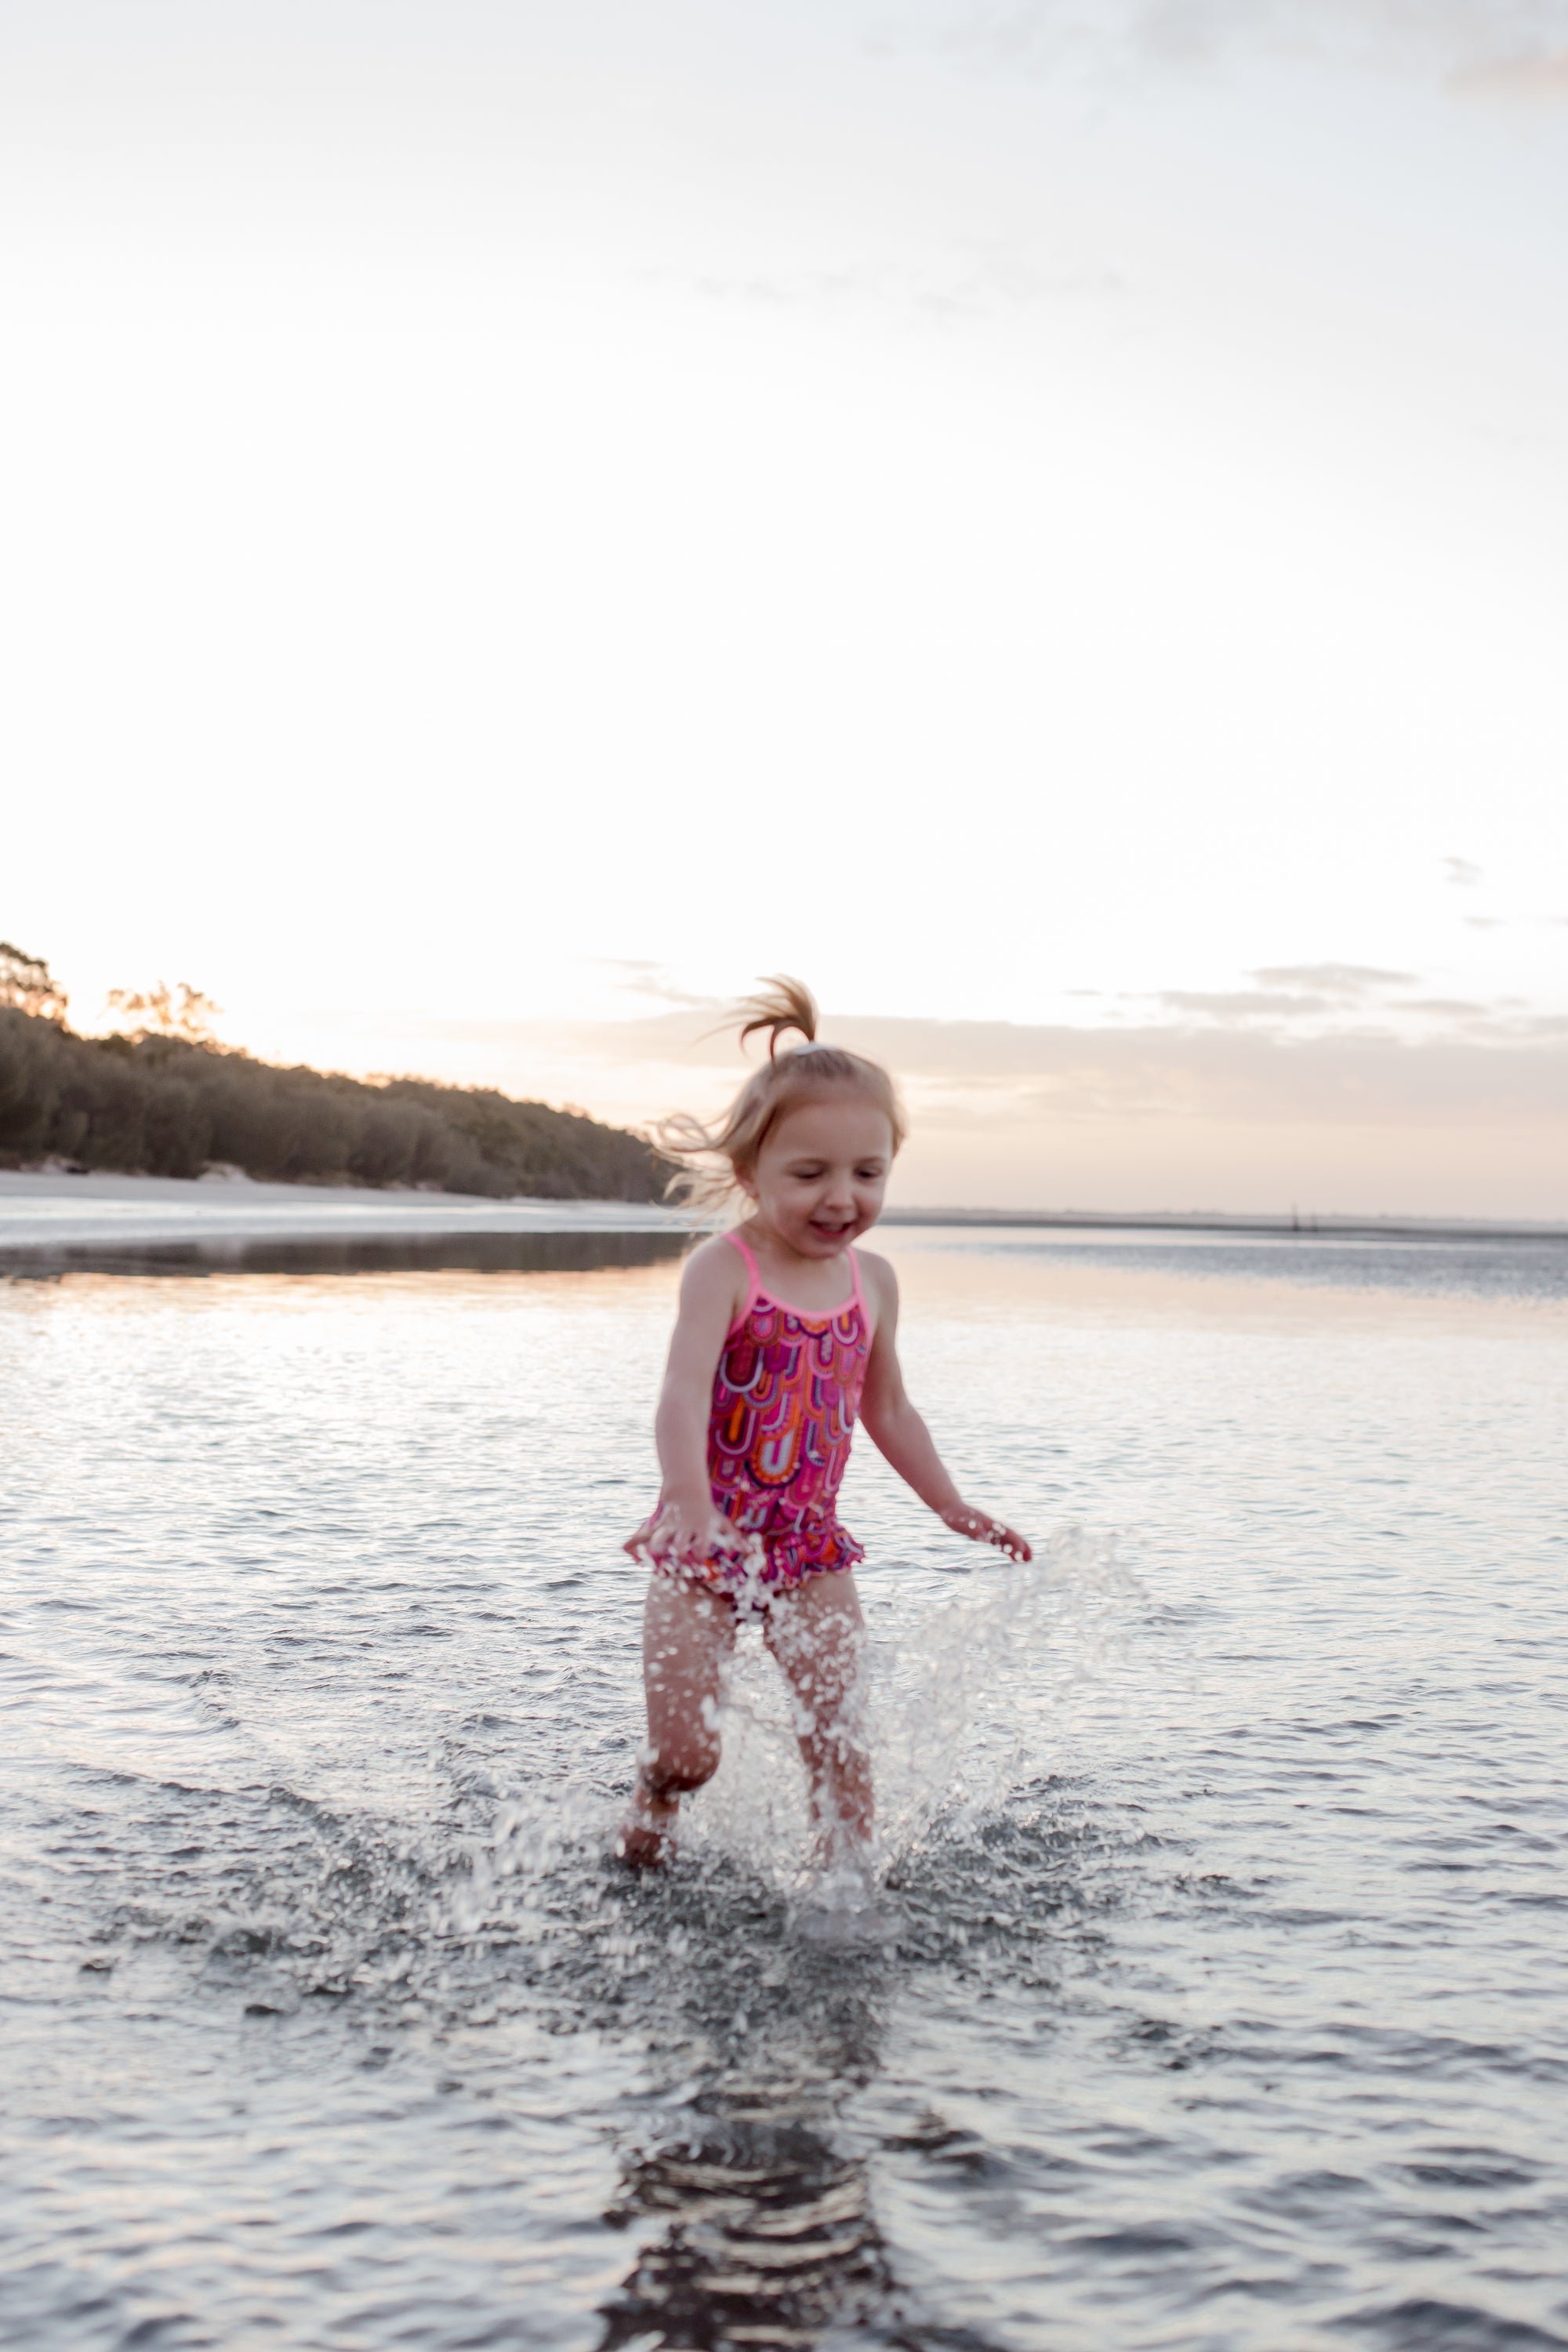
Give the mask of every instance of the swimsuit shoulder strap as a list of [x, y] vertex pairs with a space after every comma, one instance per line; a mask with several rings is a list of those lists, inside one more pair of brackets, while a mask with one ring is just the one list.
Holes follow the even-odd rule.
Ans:
[[860, 1264], [858, 1253], [851, 1246], [848, 1251], [851, 1264], [854, 1285], [852, 1303], [860, 1308], [863, 1321], [869, 1325], [869, 1317], [863, 1288]]
[[737, 1314], [736, 1322], [743, 1320], [762, 1293], [760, 1272], [754, 1255], [748, 1244], [737, 1231], [730, 1228], [721, 1236], [735, 1247], [742, 1258], [748, 1272], [748, 1289], [746, 1298]]

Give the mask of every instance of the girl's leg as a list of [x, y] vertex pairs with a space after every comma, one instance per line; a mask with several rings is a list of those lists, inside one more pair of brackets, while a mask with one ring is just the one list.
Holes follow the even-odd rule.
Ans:
[[655, 1572], [650, 1578], [644, 1621], [644, 1666], [648, 1738], [633, 1802], [621, 1834], [619, 1852], [626, 1861], [642, 1866], [667, 1860], [680, 1796], [703, 1785], [717, 1769], [721, 1749], [718, 1717], [735, 1637], [735, 1613], [731, 1603], [696, 1586]]
[[826, 1859], [832, 1860], [846, 1843], [866, 1843], [872, 1835], [874, 1814], [872, 1782], [863, 1721], [864, 1622], [851, 1571], [816, 1573], [771, 1602], [765, 1627], [766, 1643], [790, 1683], [797, 1708], [797, 1734], [808, 1778], [813, 1816]]

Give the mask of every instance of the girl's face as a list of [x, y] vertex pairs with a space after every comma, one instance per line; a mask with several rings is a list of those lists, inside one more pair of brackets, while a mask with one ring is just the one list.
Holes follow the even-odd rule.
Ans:
[[894, 1153], [892, 1129], [886, 1114], [857, 1088], [842, 1087], [794, 1106], [777, 1119], [765, 1139], [754, 1169], [739, 1181], [764, 1220], [785, 1244], [805, 1257], [826, 1259], [836, 1256], [878, 1220]]

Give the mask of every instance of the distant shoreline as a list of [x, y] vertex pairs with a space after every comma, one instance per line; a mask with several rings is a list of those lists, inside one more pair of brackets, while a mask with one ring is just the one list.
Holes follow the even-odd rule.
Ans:
[[[416, 1190], [258, 1182], [243, 1177], [189, 1179], [16, 1170], [0, 1171], [0, 1266], [47, 1255], [70, 1263], [161, 1245], [342, 1241], [362, 1243], [458, 1237], [634, 1234], [694, 1237], [704, 1228], [684, 1210], [653, 1202], [508, 1199]], [[989, 1229], [1087, 1236], [1119, 1233], [1285, 1241], [1568, 1244], [1568, 1223], [1339, 1215], [1303, 1217], [1247, 1213], [984, 1209], [899, 1204], [880, 1220], [886, 1228]]]
[[1292, 1239], [1360, 1239], [1447, 1241], [1568, 1241], [1568, 1223], [1336, 1214], [1298, 1216], [1226, 1212], [1114, 1212], [899, 1207], [887, 1210], [879, 1222], [888, 1226], [971, 1227], [1222, 1234]]

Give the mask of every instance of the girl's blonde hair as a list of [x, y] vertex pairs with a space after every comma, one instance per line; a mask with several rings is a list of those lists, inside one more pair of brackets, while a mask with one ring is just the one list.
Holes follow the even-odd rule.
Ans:
[[[786, 1109], [841, 1087], [854, 1087], [889, 1119], [894, 1154], [906, 1139], [907, 1122], [891, 1077], [879, 1064], [848, 1050], [816, 1043], [819, 1010], [809, 990], [797, 980], [779, 975], [765, 980], [739, 1007], [741, 1042], [763, 1030], [769, 1034], [769, 1058], [751, 1075], [722, 1118], [710, 1129], [689, 1114], [677, 1114], [654, 1128], [653, 1139], [665, 1157], [680, 1163], [668, 1188], [671, 1194], [706, 1211], [728, 1205], [755, 1166], [767, 1135]], [[805, 1044], [779, 1053], [779, 1040], [792, 1032], [800, 1033]]]

